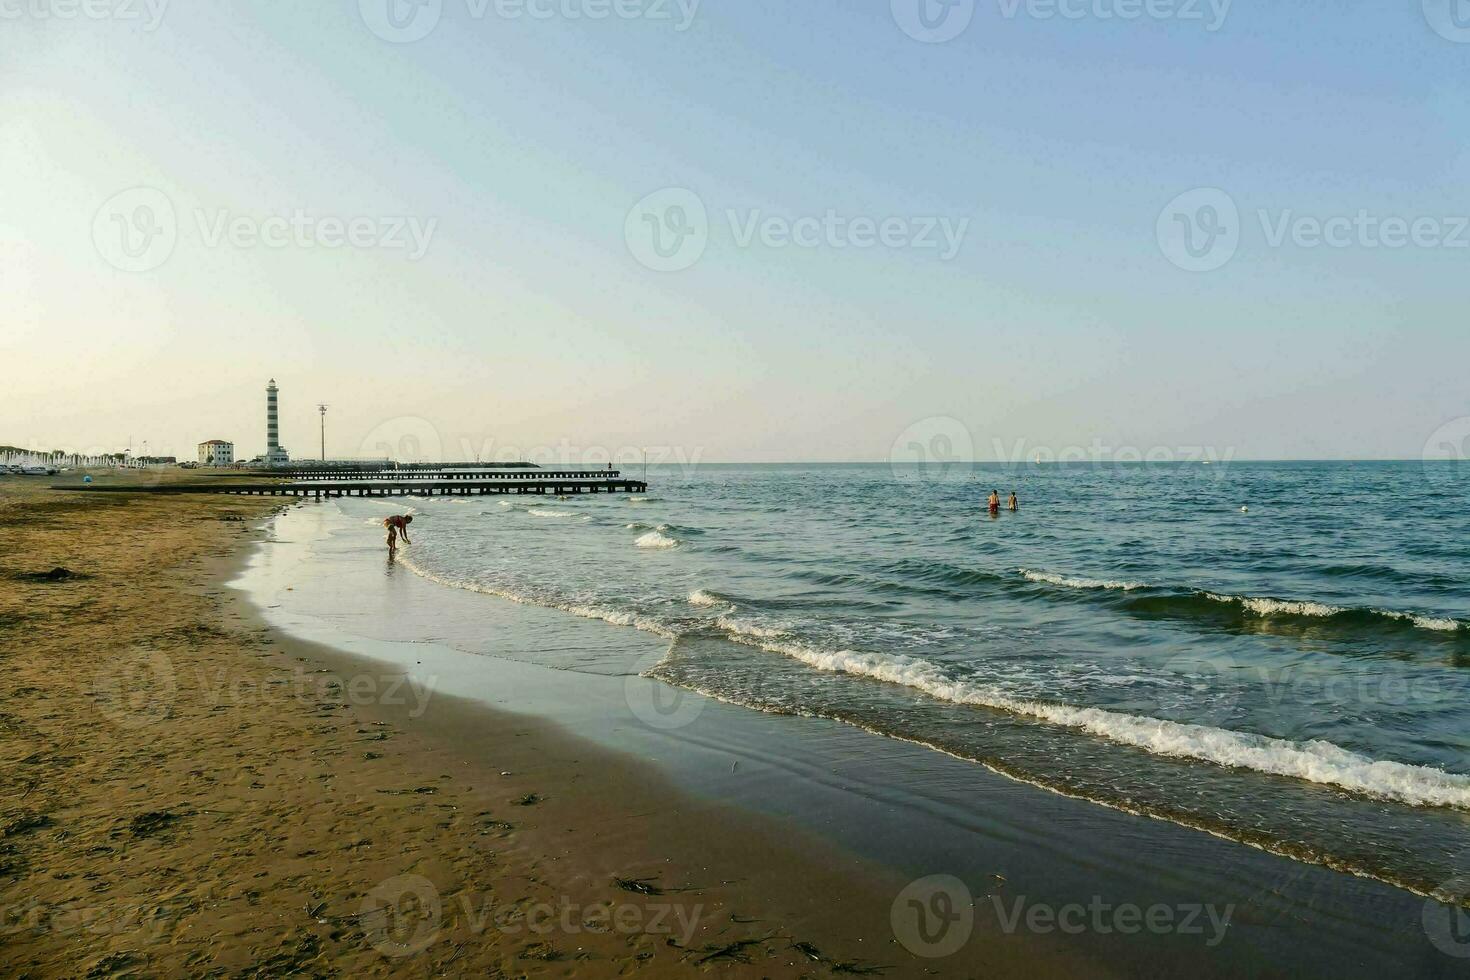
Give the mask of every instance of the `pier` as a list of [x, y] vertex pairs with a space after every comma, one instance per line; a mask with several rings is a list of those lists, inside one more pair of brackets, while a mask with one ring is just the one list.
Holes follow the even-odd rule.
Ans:
[[230, 483], [208, 480], [151, 484], [80, 484], [52, 485], [53, 490], [101, 493], [214, 494], [308, 498], [502, 495], [567, 495], [647, 492], [647, 482], [623, 478], [617, 470], [585, 471], [528, 471], [484, 473], [423, 470], [384, 478], [380, 473], [355, 472], [345, 478], [341, 474], [318, 478], [316, 474], [270, 482]]

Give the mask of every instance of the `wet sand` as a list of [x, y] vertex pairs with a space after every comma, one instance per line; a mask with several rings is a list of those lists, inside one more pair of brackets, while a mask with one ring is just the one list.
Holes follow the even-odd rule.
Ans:
[[[675, 790], [651, 767], [569, 736], [556, 726], [436, 692], [427, 711], [398, 671], [280, 634], [221, 584], [235, 576], [272, 503], [231, 498], [61, 495], [31, 482], [0, 482], [0, 517], [8, 525], [0, 608], [4, 671], [0, 673], [0, 970], [11, 976], [592, 975], [813, 976], [884, 969], [885, 975], [925, 975], [935, 965], [909, 955], [893, 937], [889, 908], [906, 878], [768, 817], [721, 807]], [[941, 972], [1106, 975], [1108, 971], [1023, 936], [1005, 936], [946, 960]]]
[[[320, 565], [303, 578], [295, 543], [260, 525], [279, 504], [230, 498], [68, 497], [15, 481], [0, 481], [9, 548], [0, 559], [0, 970], [39, 976], [347, 975], [726, 976], [1232, 975], [1453, 976], [1462, 964], [1429, 943], [1419, 922], [1422, 899], [1177, 828], [1057, 797], [947, 757], [820, 719], [777, 718], [709, 702], [693, 724], [670, 733], [631, 719], [628, 679], [596, 658], [596, 649], [630, 642], [601, 624], [578, 623], [574, 633], [537, 611], [442, 589], [408, 574], [382, 579], [380, 561]], [[447, 603], [461, 603], [478, 631], [587, 649], [593, 670], [557, 670], [461, 651]], [[1214, 946], [1208, 935], [1110, 930], [1123, 906], [1232, 905], [1232, 922]], [[1114, 911], [1103, 926], [1075, 933], [1029, 915], [1103, 903]], [[255, 583], [262, 611], [226, 582], [271, 581], [278, 603]], [[955, 904], [938, 874], [962, 881], [974, 920]], [[396, 639], [373, 638], [374, 624], [398, 630]], [[1018, 910], [1029, 918], [1005, 928], [1004, 915]], [[363, 611], [402, 602], [390, 617]]]

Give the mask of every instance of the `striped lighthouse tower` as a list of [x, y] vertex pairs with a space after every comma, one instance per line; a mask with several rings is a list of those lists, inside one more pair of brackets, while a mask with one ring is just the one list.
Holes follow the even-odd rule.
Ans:
[[271, 379], [266, 390], [267, 398], [267, 450], [265, 459], [268, 465], [281, 465], [289, 462], [289, 456], [279, 442], [278, 403], [278, 390], [275, 381]]

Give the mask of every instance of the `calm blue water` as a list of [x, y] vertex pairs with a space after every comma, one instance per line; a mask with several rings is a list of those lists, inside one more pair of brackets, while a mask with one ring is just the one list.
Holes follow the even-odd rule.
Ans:
[[[953, 467], [940, 471], [867, 466], [704, 466], [692, 472], [653, 471], [647, 497], [477, 497], [419, 500], [413, 542], [400, 561], [441, 584], [558, 608], [668, 637], [669, 655], [649, 672], [665, 681], [765, 711], [822, 715], [925, 744], [1069, 795], [1199, 827], [1298, 857], [1431, 892], [1463, 866], [1470, 841], [1470, 556], [1470, 469], [1450, 464], [1233, 464], [1228, 465]], [[991, 520], [981, 506], [990, 489], [1019, 492], [1022, 511]], [[381, 502], [343, 501], [342, 506], [377, 515]]]

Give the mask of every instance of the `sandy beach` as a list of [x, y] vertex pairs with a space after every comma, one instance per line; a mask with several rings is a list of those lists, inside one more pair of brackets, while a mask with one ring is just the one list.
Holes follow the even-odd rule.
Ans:
[[[930, 972], [893, 939], [889, 908], [904, 880], [787, 825], [694, 800], [638, 764], [541, 724], [435, 692], [430, 710], [402, 674], [279, 635], [225, 589], [274, 505], [231, 498], [61, 495], [15, 480], [4, 482], [0, 513], [9, 529], [0, 615], [5, 640], [0, 749], [3, 966], [13, 976], [337, 975], [684, 975], [703, 970], [733, 976], [799, 976], [884, 970], [890, 975]], [[957, 968], [1102, 975], [1108, 971], [1017, 936], [946, 961], [946, 976]]]
[[[1422, 976], [1452, 968], [1419, 935], [1412, 895], [1040, 792], [958, 761], [826, 722], [776, 719], [714, 703], [682, 742], [627, 722], [623, 682], [463, 654], [436, 645], [363, 642], [342, 631], [334, 647], [271, 624], [286, 603], [255, 608], [271, 587], [352, 608], [343, 591], [361, 590], [349, 565], [327, 575], [275, 556], [300, 547], [321, 507], [235, 498], [65, 495], [7, 480], [0, 512], [12, 531], [0, 625], [5, 634], [3, 774], [3, 966], [33, 976], [499, 975], [962, 976], [978, 974], [1104, 976], [1186, 968], [1202, 976], [1289, 975], [1316, 959], [1336, 962], [1340, 975], [1371, 975], [1410, 954]], [[1230, 920], [1193, 936], [1068, 935], [1044, 923], [1006, 927], [1006, 901], [1081, 904], [1125, 896], [1144, 909], [1213, 896]], [[959, 943], [903, 934], [902, 898], [946, 912], [923, 884], [944, 871], [984, 885]], [[410, 575], [394, 600], [414, 605], [436, 587]], [[521, 627], [544, 638], [549, 627], [534, 619]], [[408, 610], [403, 632], [427, 631]], [[1164, 866], [1193, 870], [1168, 884]]]

